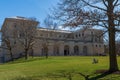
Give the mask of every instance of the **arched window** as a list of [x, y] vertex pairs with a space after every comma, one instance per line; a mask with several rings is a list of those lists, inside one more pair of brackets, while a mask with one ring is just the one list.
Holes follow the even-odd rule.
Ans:
[[77, 33], [76, 35], [76, 39], [78, 37]]
[[40, 34], [40, 36], [43, 36], [43, 34]]
[[69, 55], [69, 47], [70, 46], [66, 45], [64, 47], [64, 54], [65, 56]]
[[78, 46], [74, 46], [74, 55], [79, 55], [79, 47]]
[[18, 27], [17, 26], [16, 22], [15, 24], [14, 22], [14, 28]]
[[43, 45], [42, 50], [42, 56], [48, 55], [48, 47]]
[[84, 35], [84, 33], [82, 33], [82, 38]]
[[59, 35], [59, 38], [61, 38], [61, 35]]
[[54, 55], [57, 56], [59, 55], [59, 46], [55, 45], [54, 48]]
[[87, 50], [87, 46], [84, 46], [83, 49], [83, 54], [87, 56], [88, 54]]
[[81, 34], [79, 34], [79, 37], [81, 37]]

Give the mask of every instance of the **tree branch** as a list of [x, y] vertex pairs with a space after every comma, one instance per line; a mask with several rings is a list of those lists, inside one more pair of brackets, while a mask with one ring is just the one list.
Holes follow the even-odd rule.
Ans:
[[102, 0], [103, 4], [108, 8], [108, 5], [104, 2], [107, 0]]
[[106, 9], [98, 7], [99, 6], [95, 6], [90, 4], [84, 0], [82, 0], [84, 3], [91, 7], [99, 9], [104, 11], [108, 11]]
[[113, 4], [115, 8], [115, 6], [116, 6], [119, 0], [115, 0], [117, 1]]

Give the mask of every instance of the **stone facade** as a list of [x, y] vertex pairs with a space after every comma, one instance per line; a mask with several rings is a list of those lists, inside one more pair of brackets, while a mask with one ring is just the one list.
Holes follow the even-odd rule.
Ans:
[[[36, 31], [36, 35], [35, 43], [31, 50], [34, 56], [44, 56], [46, 52], [50, 56], [64, 56], [79, 55], [83, 56], [96, 55], [103, 55], [104, 53], [104, 48], [103, 37], [101, 36], [103, 32], [102, 30], [94, 29], [82, 29], [75, 31], [70, 32], [72, 31], [59, 30], [55, 30], [43, 28], [37, 28], [38, 22], [33, 20], [31, 20], [21, 17], [18, 17], [14, 18], [6, 18], [3, 24], [2, 29], [2, 34], [5, 34], [1, 36], [3, 39], [6, 35], [7, 36], [11, 37], [11, 40], [14, 46], [14, 40], [12, 40], [13, 35], [19, 36], [19, 33], [14, 31], [15, 28], [19, 28], [20, 29], [22, 27], [29, 26], [35, 27]], [[18, 46], [19, 42], [16, 40], [16, 44], [18, 42], [18, 43], [14, 49], [13, 50], [14, 55], [19, 54], [23, 52], [24, 52], [21, 46], [19, 44]], [[2, 49], [2, 55], [3, 53], [5, 57], [8, 53], [8, 51], [4, 49]], [[2, 46], [5, 46], [5, 44], [3, 41]], [[24, 22], [24, 26], [23, 25]]]
[[73, 55], [81, 55], [85, 56], [94, 55], [104, 55], [104, 51], [103, 36], [99, 37], [99, 35], [103, 33], [101, 30], [93, 29], [80, 30], [72, 32], [68, 31], [56, 30], [52, 30], [39, 28], [38, 30], [37, 28], [37, 35], [39, 39], [36, 41], [36, 45], [39, 47], [34, 49], [34, 53], [36, 53], [36, 55], [43, 55], [46, 48], [47, 48], [49, 56], [50, 55], [56, 56], [60, 55], [62, 56]]

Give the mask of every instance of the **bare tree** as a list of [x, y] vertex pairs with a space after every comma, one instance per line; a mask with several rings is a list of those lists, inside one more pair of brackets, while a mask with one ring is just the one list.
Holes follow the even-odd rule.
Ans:
[[48, 14], [44, 20], [44, 24], [46, 28], [53, 29], [53, 30], [58, 28], [58, 24], [55, 22], [54, 22], [53, 18], [49, 15]]
[[7, 33], [8, 29], [5, 27], [6, 28], [2, 29], [2, 35], [1, 39], [2, 37], [1, 45], [2, 43], [1, 48], [7, 50], [8, 50], [10, 55], [11, 61], [14, 61], [14, 57], [13, 53], [12, 49], [13, 50], [15, 46], [14, 42], [15, 44], [15, 40], [16, 38], [14, 33], [15, 33], [13, 30], [13, 35], [12, 36], [8, 36]]
[[44, 48], [43, 51], [44, 49], [43, 53], [43, 55], [44, 53], [47, 60], [48, 56], [48, 49], [49, 43], [47, 39], [42, 39], [44, 40], [43, 43], [44, 41], [43, 48]]
[[[44, 19], [44, 24], [46, 28], [46, 29], [49, 33], [49, 35], [52, 35], [49, 37], [52, 37], [53, 32], [54, 34], [54, 30], [56, 30], [58, 25], [55, 21], [54, 23], [54, 21], [50, 15], [46, 15], [48, 16]], [[50, 44], [48, 36], [44, 36], [42, 37], [43, 43], [43, 50], [45, 51], [43, 51], [46, 57], [47, 60], [48, 57], [48, 48], [47, 48], [49, 45]], [[39, 39], [41, 39], [40, 37]]]
[[[24, 21], [21, 23], [21, 27], [17, 29], [19, 36], [18, 36], [19, 38], [18, 37], [19, 41], [22, 46], [24, 50], [24, 53], [25, 53], [25, 59], [28, 59], [29, 53], [30, 50], [32, 50], [34, 43], [35, 43], [36, 27], [38, 23], [37, 22], [33, 23], [32, 21], [27, 22], [27, 21]], [[32, 54], [33, 55], [33, 53]], [[33, 23], [33, 24], [32, 23]], [[33, 52], [33, 51], [32, 52]]]
[[[115, 36], [116, 32], [119, 32], [120, 30], [120, 10], [117, 9], [120, 7], [120, 3], [119, 0], [61, 0], [61, 1], [58, 6], [58, 9], [55, 8], [54, 10], [56, 10], [53, 14], [55, 18], [61, 20], [64, 26], [79, 27], [91, 27], [96, 26], [103, 29], [108, 31], [109, 41], [109, 72], [112, 72], [120, 70], [118, 68], [116, 53], [115, 40], [116, 37]], [[103, 6], [98, 6], [101, 5]], [[100, 5], [97, 5], [98, 4]]]
[[3, 49], [4, 49], [8, 50], [11, 58], [11, 61], [15, 61], [14, 60], [12, 49], [14, 48], [14, 46], [11, 42], [10, 38], [8, 37], [4, 37], [6, 38], [2, 39], [2, 43], [5, 43], [5, 45], [0, 47]]

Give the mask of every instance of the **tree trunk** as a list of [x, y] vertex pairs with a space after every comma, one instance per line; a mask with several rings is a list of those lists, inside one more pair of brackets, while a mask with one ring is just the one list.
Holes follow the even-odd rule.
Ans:
[[28, 58], [28, 49], [25, 49], [25, 60], [29, 59]]
[[110, 61], [109, 67], [109, 71], [112, 72], [118, 71], [118, 67], [116, 53], [115, 48], [116, 50], [115, 45], [115, 30], [111, 28], [109, 31], [109, 61], [110, 59], [109, 63]]
[[114, 12], [113, 0], [108, 0], [108, 7], [107, 11], [108, 19], [108, 25], [109, 29], [108, 27], [109, 35], [109, 61], [110, 59], [109, 64], [110, 62], [109, 67], [109, 71], [112, 72], [118, 71], [118, 67], [117, 60], [116, 53], [115, 49], [116, 51], [115, 44], [115, 31], [116, 33], [115, 29], [114, 18], [114, 14], [113, 16]]
[[14, 60], [11, 47], [9, 49], [11, 60], [11, 61], [15, 61]]
[[48, 57], [48, 52], [47, 47], [45, 52], [46, 60]]
[[11, 49], [10, 52], [11, 61], [14, 61], [13, 55]]
[[46, 54], [46, 60], [48, 57], [48, 53], [44, 53]]

